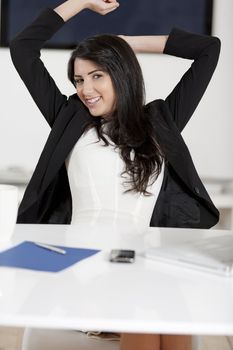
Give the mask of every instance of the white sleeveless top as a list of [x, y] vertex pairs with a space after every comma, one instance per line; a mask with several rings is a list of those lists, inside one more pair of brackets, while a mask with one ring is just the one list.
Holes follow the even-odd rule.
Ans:
[[72, 198], [72, 224], [83, 223], [87, 222], [88, 224], [102, 222], [113, 224], [118, 224], [127, 223], [135, 225], [140, 225], [140, 227], [149, 227], [151, 217], [162, 183], [164, 171], [164, 164], [160, 174], [154, 183], [146, 189], [153, 195], [145, 196], [139, 193], [130, 192], [124, 193], [125, 189], [131, 188], [123, 183], [129, 178], [128, 174], [124, 174], [124, 179], [121, 175], [125, 168], [125, 165], [119, 154], [119, 149], [115, 149], [109, 138], [105, 135], [106, 139], [112, 144], [106, 147], [102, 139], [99, 141], [95, 128], [92, 128], [82, 135], [67, 158], [66, 163]]

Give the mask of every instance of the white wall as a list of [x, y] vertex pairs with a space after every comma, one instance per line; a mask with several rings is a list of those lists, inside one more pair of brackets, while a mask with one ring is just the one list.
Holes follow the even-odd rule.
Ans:
[[[18, 75], [11, 61], [9, 50], [0, 48], [0, 94], [1, 98], [0, 111], [1, 128], [0, 129], [0, 168], [15, 165], [26, 167], [28, 169], [33, 169], [37, 161], [50, 129], [32, 99]], [[68, 95], [74, 93], [72, 86], [68, 81], [66, 74], [66, 63], [69, 58], [69, 51], [49, 50], [43, 50], [42, 58], [51, 73], [55, 78], [58, 85], [63, 92]]]
[[[230, 95], [233, 90], [233, 42], [232, 38], [233, 28], [233, 0], [216, 0], [214, 10], [214, 34], [220, 37], [222, 44], [222, 51], [218, 67], [206, 93], [196, 111], [192, 119], [184, 131], [184, 136], [192, 153], [196, 165], [202, 177], [233, 177], [233, 163], [231, 153], [233, 146], [233, 140], [231, 136], [233, 129], [232, 111], [230, 107]], [[1, 126], [0, 131], [0, 168], [15, 165], [23, 166], [29, 169], [34, 168], [44, 143], [49, 132], [49, 128], [19, 78], [11, 62], [8, 49], [0, 48], [0, 94], [1, 98], [0, 111]], [[178, 81], [191, 62], [163, 55], [139, 55], [138, 57], [143, 69], [147, 90], [147, 100], [165, 97]], [[63, 93], [70, 94], [74, 92], [66, 76], [66, 63], [69, 57], [69, 51], [51, 50], [43, 50], [42, 59]]]

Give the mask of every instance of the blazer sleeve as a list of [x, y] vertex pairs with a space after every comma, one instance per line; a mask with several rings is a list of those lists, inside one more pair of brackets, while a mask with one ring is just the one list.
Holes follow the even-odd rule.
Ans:
[[12, 40], [10, 44], [10, 51], [13, 63], [21, 78], [25, 84], [35, 102], [46, 119], [50, 126], [52, 126], [58, 113], [67, 102], [67, 97], [62, 94], [56, 85], [53, 79], [48, 72], [40, 58], [40, 51], [46, 41], [50, 39], [54, 33], [58, 31], [63, 26], [64, 22], [62, 18], [57, 13], [51, 9], [45, 9], [35, 20]]
[[191, 117], [203, 95], [208, 85], [213, 74], [218, 61], [220, 50], [220, 40], [216, 37], [201, 35], [190, 33], [174, 28], [171, 32], [165, 46], [164, 53], [167, 54], [183, 58], [194, 60], [190, 67], [183, 76], [179, 82], [165, 100], [165, 102], [171, 112], [175, 122], [181, 132]]

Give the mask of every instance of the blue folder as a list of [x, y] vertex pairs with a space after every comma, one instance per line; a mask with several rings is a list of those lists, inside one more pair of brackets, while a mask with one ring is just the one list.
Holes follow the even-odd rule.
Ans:
[[42, 248], [38, 246], [33, 242], [29, 241], [25, 241], [20, 244], [15, 246], [0, 253], [0, 266], [20, 268], [35, 270], [40, 271], [57, 272], [61, 271], [70, 266], [99, 252], [100, 250], [81, 248], [77, 248], [61, 246], [55, 246], [65, 250], [66, 254], [61, 254]]

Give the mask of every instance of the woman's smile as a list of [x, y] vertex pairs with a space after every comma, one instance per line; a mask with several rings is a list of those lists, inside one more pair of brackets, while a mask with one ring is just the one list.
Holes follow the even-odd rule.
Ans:
[[99, 97], [85, 98], [85, 104], [90, 107], [93, 107], [94, 106], [100, 101], [101, 97], [102, 96], [97, 96]]
[[108, 117], [114, 112], [116, 104], [116, 96], [115, 92], [110, 75], [104, 70], [98, 66], [92, 61], [84, 59], [77, 58], [74, 63], [74, 80], [76, 88], [77, 94], [86, 107], [88, 108], [91, 115], [94, 116]]

